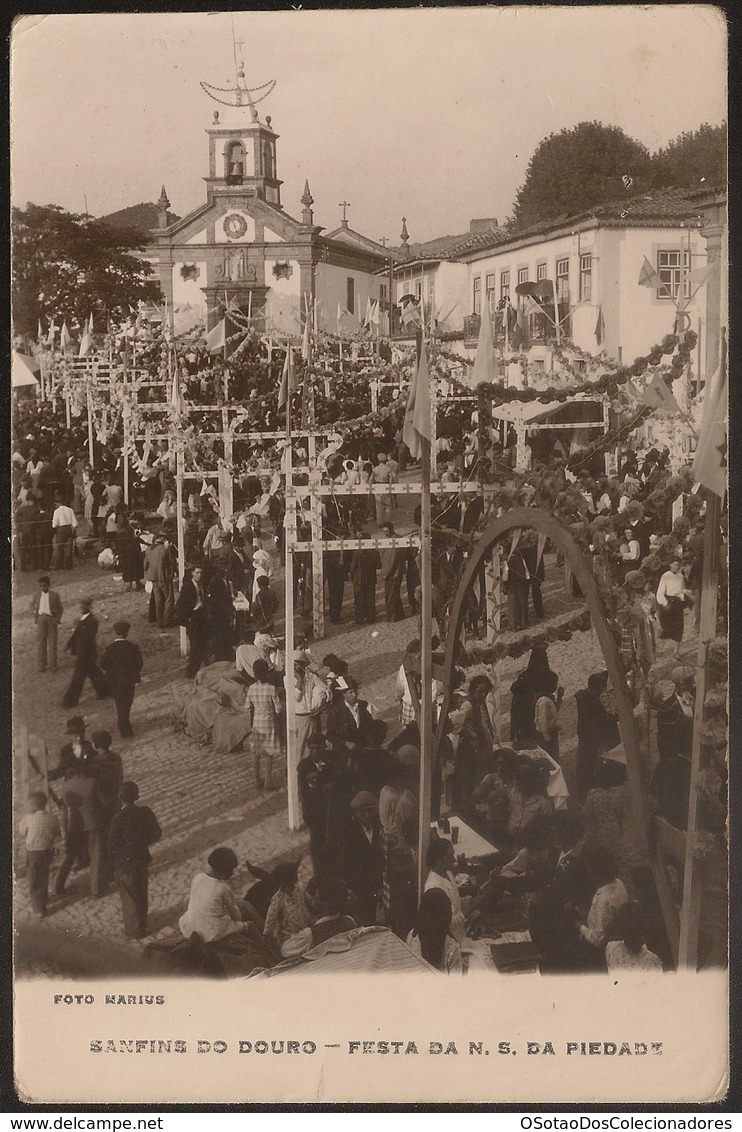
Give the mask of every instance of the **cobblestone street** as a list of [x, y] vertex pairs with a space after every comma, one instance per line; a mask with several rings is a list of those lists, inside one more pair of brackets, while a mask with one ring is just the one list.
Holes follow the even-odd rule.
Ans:
[[[286, 788], [267, 795], [256, 792], [249, 753], [219, 754], [172, 730], [171, 711], [189, 693], [177, 628], [161, 633], [147, 621], [148, 595], [126, 590], [113, 574], [99, 570], [94, 561], [52, 578], [66, 608], [59, 636], [60, 666], [57, 674], [36, 672], [36, 637], [28, 603], [37, 583], [35, 574], [16, 574], [14, 654], [15, 720], [47, 745], [50, 768], [56, 764], [67, 718], [75, 712], [60, 707], [73, 662], [64, 649], [83, 595], [92, 597], [99, 622], [99, 650], [112, 640], [112, 623], [123, 617], [131, 622], [130, 638], [141, 645], [145, 667], [132, 712], [134, 739], [121, 740], [116, 732], [113, 700], [98, 701], [87, 685], [77, 710], [84, 716], [89, 732], [104, 727], [114, 735], [114, 748], [123, 758], [125, 776], [139, 783], [142, 802], [152, 807], [163, 829], [163, 839], [154, 847], [150, 878], [150, 939], [171, 935], [184, 908], [192, 877], [217, 843], [233, 847], [241, 863], [235, 878], [235, 890], [242, 893], [251, 883], [245, 860], [267, 868], [307, 850], [307, 833], [288, 830]], [[331, 627], [333, 636], [315, 644], [314, 653], [320, 658], [331, 649], [343, 657], [362, 684], [361, 694], [389, 724], [389, 738], [396, 732], [395, 676], [407, 643], [419, 633], [415, 619], [358, 627], [352, 624], [352, 595], [347, 585], [343, 624]], [[70, 933], [77, 940], [102, 941], [136, 950], [141, 944], [127, 943], [123, 934], [119, 900], [115, 891], [97, 900], [88, 896], [88, 872], [73, 873], [65, 897], [51, 901], [48, 918], [33, 930]], [[603, 666], [597, 639], [590, 630], [549, 646], [549, 659], [566, 692], [561, 713], [563, 768], [571, 784], [575, 745], [575, 694], [591, 671]], [[549, 558], [544, 594], [547, 617], [566, 611], [562, 570]], [[509, 685], [528, 658], [502, 661], [500, 675], [503, 739], [508, 737]], [[29, 928], [30, 913], [23, 879], [16, 888], [17, 925]], [[301, 870], [307, 878], [310, 871], [308, 854]], [[273, 582], [278, 593], [282, 584], [280, 573]]]

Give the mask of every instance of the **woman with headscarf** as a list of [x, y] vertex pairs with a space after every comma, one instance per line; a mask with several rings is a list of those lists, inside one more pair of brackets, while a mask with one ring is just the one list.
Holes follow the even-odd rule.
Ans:
[[531, 732], [534, 726], [536, 701], [540, 696], [551, 694], [554, 673], [549, 667], [546, 644], [533, 646], [526, 669], [518, 676], [511, 686], [510, 739], [512, 743], [519, 742], [523, 737]]
[[252, 560], [254, 572], [252, 591], [252, 600], [254, 601], [257, 596], [258, 590], [258, 579], [263, 576], [271, 579], [273, 572], [273, 563], [270, 554], [262, 548], [261, 542], [257, 539], [253, 541], [253, 549]]
[[435, 887], [424, 892], [417, 914], [415, 926], [408, 936], [406, 942], [408, 947], [437, 970], [447, 974], [462, 973], [463, 965], [460, 946], [451, 933], [452, 908], [446, 893]]

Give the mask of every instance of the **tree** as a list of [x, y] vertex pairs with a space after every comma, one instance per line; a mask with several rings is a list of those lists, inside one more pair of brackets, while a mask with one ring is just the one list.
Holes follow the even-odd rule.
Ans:
[[[514, 218], [519, 228], [565, 215], [571, 215], [625, 195], [640, 193], [651, 185], [651, 158], [648, 150], [617, 127], [594, 122], [581, 122], [576, 126], [545, 138], [537, 147], [529, 163], [524, 183], [518, 191], [514, 208]], [[629, 186], [623, 181], [623, 177], [632, 178]]]
[[81, 324], [92, 313], [98, 326], [105, 326], [108, 319], [124, 321], [138, 301], [161, 301], [159, 284], [152, 279], [153, 267], [134, 253], [146, 247], [147, 235], [139, 230], [113, 227], [85, 215], [70, 213], [56, 205], [40, 206], [29, 203], [24, 211], [15, 207], [12, 212], [12, 305], [14, 334], [35, 336], [39, 319], [66, 320], [70, 329]]
[[705, 123], [696, 130], [684, 132], [652, 155], [653, 182], [656, 187], [678, 186], [684, 188], [724, 188], [727, 178], [727, 124], [715, 126]]

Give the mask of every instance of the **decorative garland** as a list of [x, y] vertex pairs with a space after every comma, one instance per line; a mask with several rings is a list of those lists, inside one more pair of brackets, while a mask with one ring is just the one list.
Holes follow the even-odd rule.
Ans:
[[574, 633], [588, 630], [591, 624], [590, 611], [582, 609], [567, 616], [558, 623], [521, 631], [509, 642], [497, 641], [490, 645], [474, 644], [465, 648], [461, 659], [462, 667], [470, 667], [476, 664], [490, 664], [501, 660], [505, 657], [517, 658], [536, 647], [541, 645], [570, 640]]

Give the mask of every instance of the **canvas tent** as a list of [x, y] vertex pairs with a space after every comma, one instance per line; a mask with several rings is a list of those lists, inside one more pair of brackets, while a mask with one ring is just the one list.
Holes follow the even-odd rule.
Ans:
[[11, 383], [13, 389], [39, 385], [38, 379], [34, 373], [40, 369], [39, 363], [33, 358], [13, 349], [12, 356]]

